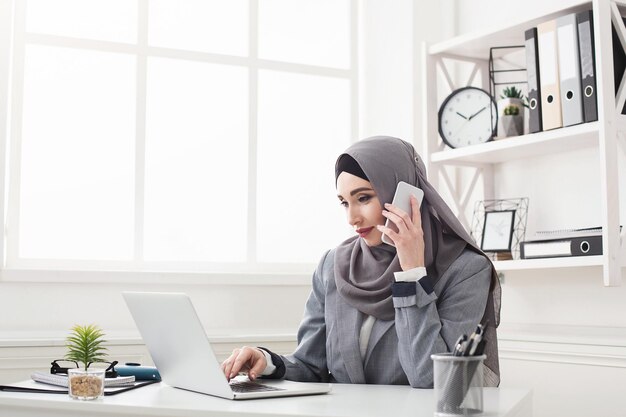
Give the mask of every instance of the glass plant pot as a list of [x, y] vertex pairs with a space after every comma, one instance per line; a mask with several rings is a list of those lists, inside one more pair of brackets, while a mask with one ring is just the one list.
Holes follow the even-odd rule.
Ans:
[[70, 398], [82, 400], [92, 400], [100, 398], [104, 395], [104, 391], [105, 369], [90, 369], [86, 371], [83, 369], [71, 369], [68, 371], [69, 377], [68, 386]]

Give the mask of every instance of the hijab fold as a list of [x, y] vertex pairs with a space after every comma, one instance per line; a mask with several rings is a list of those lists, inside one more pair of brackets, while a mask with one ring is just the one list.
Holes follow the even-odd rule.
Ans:
[[[345, 154], [354, 159], [368, 178], [376, 192], [382, 206], [386, 203], [391, 203], [398, 182], [403, 181], [422, 189], [425, 193], [420, 209], [425, 243], [425, 260], [427, 275], [432, 287], [462, 253], [466, 247], [486, 257], [433, 186], [427, 181], [425, 165], [411, 144], [398, 138], [379, 136], [360, 141], [352, 145], [337, 159], [336, 176], [340, 174]], [[395, 315], [392, 299], [391, 286], [394, 281], [393, 273], [401, 270], [395, 247], [384, 244], [374, 247], [368, 247], [364, 240], [355, 235], [342, 243], [336, 249], [334, 272], [338, 292], [347, 303], [362, 312], [382, 320], [393, 320]], [[487, 341], [485, 383], [497, 386], [499, 382], [499, 371], [495, 328], [499, 325], [501, 289], [494, 267], [487, 304], [481, 323], [486, 324], [485, 336]]]

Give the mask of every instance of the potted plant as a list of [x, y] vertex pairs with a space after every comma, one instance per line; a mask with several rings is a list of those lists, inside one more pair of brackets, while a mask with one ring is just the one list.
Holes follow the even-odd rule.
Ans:
[[68, 374], [69, 381], [68, 385], [69, 389], [69, 394], [73, 399], [88, 400], [100, 398], [104, 392], [104, 385], [105, 369], [89, 369], [89, 365], [95, 362], [102, 362], [105, 358], [104, 335], [101, 329], [94, 325], [76, 325], [71, 329], [71, 333], [66, 340], [66, 347], [68, 351], [64, 358], [82, 364], [83, 368], [69, 369]]
[[500, 95], [500, 100], [498, 103], [498, 108], [503, 110], [505, 108], [510, 105], [515, 105], [519, 107], [526, 106], [525, 101], [526, 99], [523, 95], [522, 91], [514, 86], [505, 87]]
[[524, 126], [524, 114], [523, 109], [527, 106], [522, 91], [514, 86], [505, 87], [500, 96], [501, 99], [498, 102], [499, 115], [498, 132], [498, 137], [505, 137], [522, 135]]
[[503, 137], [518, 136], [523, 134], [523, 116], [520, 115], [520, 108], [514, 105], [510, 105], [504, 108], [504, 113], [499, 119], [499, 127], [501, 131]]

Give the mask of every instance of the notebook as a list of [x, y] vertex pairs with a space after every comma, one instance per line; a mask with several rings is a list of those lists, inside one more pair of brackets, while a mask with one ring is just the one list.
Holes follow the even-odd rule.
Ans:
[[141, 335], [164, 382], [170, 386], [191, 391], [234, 400], [260, 398], [320, 394], [328, 393], [331, 388], [330, 384], [318, 383], [304, 383], [282, 380], [264, 380], [260, 383], [254, 382], [246, 382], [253, 387], [242, 392], [235, 392], [239, 377], [229, 383], [222, 370], [190, 299], [186, 294], [176, 293], [122, 292], [123, 296]]
[[[31, 379], [37, 382], [64, 387], [68, 388], [68, 375], [54, 374], [36, 371], [31, 374]], [[104, 386], [108, 387], [131, 386], [135, 386], [135, 376], [121, 376], [114, 378], [105, 378]]]

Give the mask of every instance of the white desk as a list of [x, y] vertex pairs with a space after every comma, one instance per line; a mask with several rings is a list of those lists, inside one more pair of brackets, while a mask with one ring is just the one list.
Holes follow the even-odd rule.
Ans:
[[[315, 417], [379, 417], [383, 416], [404, 417], [432, 417], [434, 412], [434, 390], [414, 389], [404, 386], [334, 384], [330, 394], [313, 396], [237, 401], [227, 400], [176, 389], [159, 383], [94, 401], [71, 400], [67, 394], [45, 394], [0, 392], [0, 417], [51, 416], [65, 417], [78, 416], [104, 416], [127, 417], [134, 416], [185, 417], [240, 416]], [[484, 394], [485, 416], [527, 417], [532, 415], [532, 396], [529, 390], [486, 388]]]

